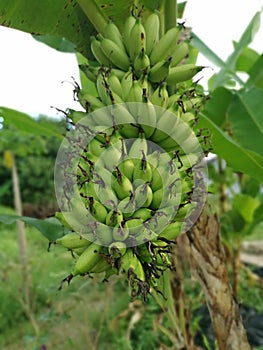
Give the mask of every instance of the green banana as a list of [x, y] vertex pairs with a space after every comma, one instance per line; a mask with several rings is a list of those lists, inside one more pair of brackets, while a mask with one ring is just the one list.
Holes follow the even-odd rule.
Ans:
[[100, 222], [103, 223], [105, 222], [106, 218], [108, 213], [105, 207], [98, 201], [97, 201], [91, 197], [89, 199], [88, 205], [91, 215]]
[[131, 199], [133, 198], [127, 197], [122, 200], [121, 200], [117, 206], [117, 210], [123, 214], [124, 219], [126, 219], [133, 215], [134, 212], [136, 208], [134, 200]]
[[116, 94], [121, 98], [122, 98], [122, 90], [121, 83], [118, 77], [114, 73], [110, 73], [109, 77], [107, 78], [107, 82], [109, 86], [111, 91]]
[[123, 41], [122, 36], [120, 32], [118, 27], [112, 22], [114, 21], [109, 21], [105, 28], [105, 38], [112, 40], [121, 50], [125, 52], [126, 50]]
[[100, 253], [102, 249], [102, 246], [95, 243], [92, 243], [92, 244], [88, 246], [84, 252], [79, 256], [77, 260], [73, 270], [71, 274], [73, 277], [77, 275], [81, 275], [85, 274], [90, 273], [97, 263], [100, 261], [101, 257]]
[[123, 36], [123, 40], [126, 48], [127, 53], [130, 55], [131, 49], [131, 45], [133, 45], [133, 43], [131, 40], [131, 31], [134, 25], [135, 25], [136, 19], [134, 16], [128, 16], [124, 24]]
[[99, 97], [103, 103], [105, 105], [106, 105], [108, 100], [109, 90], [106, 85], [106, 80], [105, 75], [102, 71], [98, 74], [96, 82], [96, 86]]
[[93, 36], [92, 35], [90, 39], [91, 43], [91, 50], [95, 58], [101, 65], [105, 66], [109, 66], [109, 60], [102, 50], [100, 41], [98, 40]]
[[139, 123], [142, 128], [144, 132], [146, 138], [148, 139], [151, 137], [155, 130], [157, 118], [156, 113], [156, 109], [152, 102], [151, 101], [147, 101], [147, 102], [141, 104], [139, 109], [137, 122]]
[[122, 79], [121, 81], [122, 93], [122, 97], [124, 101], [126, 101], [128, 97], [130, 89], [131, 89], [133, 82], [133, 73], [131, 67], [125, 74]]
[[123, 221], [123, 217], [122, 213], [119, 212], [115, 210], [111, 210], [107, 215], [106, 220], [106, 225], [113, 227], [117, 226], [118, 225]]
[[88, 247], [92, 242], [87, 239], [87, 235], [82, 235], [75, 232], [70, 232], [62, 237], [56, 239], [55, 243], [61, 245], [66, 248], [69, 249], [74, 249], [79, 248]]
[[124, 175], [119, 172], [121, 171], [117, 171], [117, 174], [112, 177], [112, 188], [116, 194], [119, 199], [121, 200], [125, 198], [130, 196], [133, 190], [133, 188], [130, 180]]
[[129, 248], [125, 251], [127, 252], [122, 256], [121, 263], [122, 270], [127, 273], [133, 273], [136, 275], [137, 279], [141, 281], [145, 281], [145, 275], [143, 267], [137, 257], [133, 252], [131, 248]]
[[104, 107], [104, 105], [100, 99], [88, 93], [84, 90], [83, 89], [77, 94], [79, 103], [83, 106], [82, 107], [88, 111], [93, 111]]
[[144, 181], [145, 182], [150, 183], [152, 178], [152, 170], [151, 166], [147, 160], [145, 155], [143, 151], [143, 156], [141, 160], [136, 163], [133, 174], [133, 180], [140, 179]]
[[159, 106], [165, 108], [168, 106], [169, 100], [169, 95], [166, 87], [166, 83], [162, 83], [154, 92], [150, 98], [150, 102], [151, 101], [153, 105]]
[[145, 31], [146, 35], [146, 51], [147, 55], [150, 55], [155, 45], [158, 43], [159, 39], [160, 21], [157, 12], [154, 12], [148, 16], [144, 24]]
[[118, 168], [122, 174], [126, 176], [131, 182], [133, 178], [133, 174], [135, 166], [135, 165], [133, 160], [129, 158], [126, 158], [128, 159], [124, 159], [121, 163], [118, 164]]
[[148, 208], [141, 208], [137, 209], [133, 214], [132, 217], [135, 218], [140, 218], [144, 221], [150, 219], [152, 215], [152, 211]]
[[142, 50], [145, 51], [146, 49], [146, 35], [144, 27], [142, 24], [141, 17], [137, 18], [135, 23], [131, 30], [130, 35], [130, 39], [131, 43], [129, 53], [130, 51], [130, 57], [133, 62]]
[[179, 66], [178, 66], [171, 68], [170, 68], [168, 77], [167, 77], [166, 81], [168, 85], [174, 85], [178, 83], [192, 79], [192, 78], [205, 67], [201, 66], [197, 66], [193, 64], [187, 64]]
[[158, 43], [154, 46], [150, 55], [151, 64], [155, 64], [172, 56], [173, 53], [177, 45], [178, 37], [179, 39], [180, 30], [176, 27], [169, 29], [160, 39]]
[[153, 199], [153, 193], [151, 187], [145, 183], [139, 186], [135, 189], [135, 201], [136, 207], [140, 208], [141, 207], [149, 207]]
[[101, 224], [97, 222], [95, 222], [93, 228], [93, 235], [96, 240], [100, 245], [107, 246], [113, 241], [112, 228], [104, 224]]
[[125, 243], [121, 241], [122, 242], [118, 241], [111, 243], [108, 248], [108, 251], [111, 257], [112, 255], [114, 258], [118, 258], [122, 256], [126, 253], [126, 250], [127, 248]]
[[148, 144], [146, 139], [143, 135], [139, 135], [139, 137], [133, 141], [128, 153], [130, 158], [141, 159], [143, 152], [146, 156], [148, 149]]
[[189, 49], [189, 45], [185, 42], [180, 42], [176, 47], [172, 55], [172, 59], [171, 62], [170, 67], [173, 67], [177, 65], [185, 58], [186, 58], [190, 51]]
[[150, 66], [150, 60], [146, 53], [145, 53], [144, 49], [141, 49], [141, 52], [135, 57], [134, 64], [134, 69], [138, 77], [142, 75], [140, 74], [147, 73], [148, 70]]
[[124, 241], [128, 238], [129, 234], [129, 230], [125, 227], [125, 225], [123, 226], [121, 222], [118, 227], [114, 227], [113, 230], [113, 237], [115, 241]]
[[153, 194], [152, 202], [151, 203], [150, 208], [153, 210], [158, 210], [163, 200], [164, 194], [163, 188], [159, 188], [161, 189], [156, 190]]
[[108, 58], [116, 67], [125, 70], [123, 71], [127, 71], [130, 65], [130, 61], [128, 56], [127, 55], [126, 51], [122, 50], [116, 43], [109, 39], [105, 38], [101, 35], [99, 33], [98, 37], [101, 43], [101, 48], [104, 53]]
[[159, 83], [165, 80], [169, 74], [169, 69], [171, 58], [168, 59], [159, 61], [156, 64], [150, 68], [148, 75], [149, 80], [154, 83]]
[[160, 233], [159, 234], [159, 238], [164, 238], [168, 240], [173, 240], [180, 234], [182, 227], [182, 223], [180, 222], [174, 222], [170, 224]]
[[90, 272], [93, 273], [100, 273], [105, 272], [112, 268], [108, 261], [105, 258], [101, 257], [101, 258], [97, 263], [91, 270]]
[[128, 236], [133, 236], [135, 237], [142, 229], [141, 224], [142, 226], [143, 220], [141, 219], [136, 219], [130, 218], [125, 222], [124, 227], [124, 229], [128, 232]]

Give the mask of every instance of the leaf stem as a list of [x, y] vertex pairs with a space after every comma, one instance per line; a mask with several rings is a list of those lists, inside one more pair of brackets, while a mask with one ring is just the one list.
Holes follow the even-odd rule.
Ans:
[[77, 0], [79, 5], [96, 30], [103, 35], [105, 34], [105, 28], [107, 24], [107, 21], [98, 7], [95, 1], [93, 0]]
[[164, 2], [164, 18], [165, 32], [166, 32], [177, 25], [177, 0], [167, 0], [165, 1]]

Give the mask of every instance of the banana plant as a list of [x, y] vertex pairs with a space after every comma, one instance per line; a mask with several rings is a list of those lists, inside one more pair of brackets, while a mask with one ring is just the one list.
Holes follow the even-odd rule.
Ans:
[[[207, 111], [213, 102], [205, 109], [206, 96], [196, 77], [205, 67], [195, 65], [196, 56], [186, 29], [178, 23], [179, 7], [175, 0], [153, 2], [145, 1], [116, 1], [106, 2], [87, 0], [50, 2], [31, 2], [21, 1], [3, 1], [0, 6], [0, 24], [27, 31], [37, 35], [56, 35], [56, 48], [63, 48], [63, 42], [57, 40], [58, 35], [72, 42], [68, 47], [77, 51], [89, 61], [80, 68], [95, 87], [95, 97], [75, 82], [74, 93], [82, 108], [78, 111], [70, 110], [66, 112], [70, 132], [63, 141], [57, 160], [55, 172], [55, 186], [61, 210], [56, 217], [75, 237], [66, 235], [64, 240], [53, 240], [72, 251], [76, 258], [75, 266], [62, 282], [70, 282], [76, 275], [90, 275], [103, 272], [105, 279], [117, 274], [122, 275], [129, 283], [131, 298], [141, 296], [144, 301], [152, 294], [167, 312], [172, 329], [177, 332], [172, 344], [176, 350], [189, 346], [185, 328], [178, 328], [178, 316], [174, 310], [170, 273], [173, 269], [173, 247], [180, 233], [186, 233], [190, 243], [193, 271], [204, 288], [220, 349], [231, 348], [231, 344], [237, 344], [238, 349], [250, 349], [245, 331], [227, 278], [218, 227], [218, 218], [205, 210], [206, 195], [204, 158], [218, 143], [216, 129], [208, 119]], [[76, 245], [76, 241], [85, 241], [84, 247]], [[257, 157], [256, 169], [259, 173], [260, 162]], [[223, 290], [225, 297], [223, 301], [218, 296]], [[227, 318], [226, 326], [222, 328], [222, 319]], [[223, 148], [229, 145], [223, 137]], [[54, 43], [53, 38], [48, 37], [49, 43]], [[183, 324], [183, 312], [181, 312], [181, 325]], [[248, 160], [252, 153], [247, 154]]]

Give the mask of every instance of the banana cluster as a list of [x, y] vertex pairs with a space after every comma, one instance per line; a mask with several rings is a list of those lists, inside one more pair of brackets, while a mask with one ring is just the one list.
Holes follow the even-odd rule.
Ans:
[[154, 106], [150, 103], [127, 103], [107, 106], [94, 112], [83, 118], [85, 112], [77, 112], [76, 118], [73, 111], [71, 117], [79, 120], [61, 149], [64, 151], [58, 164], [64, 175], [59, 177], [62, 195], [60, 205], [64, 210], [56, 215], [71, 232], [55, 242], [74, 252], [76, 263], [72, 272], [65, 280], [69, 282], [74, 276], [98, 273], [104, 273], [104, 280], [113, 274], [125, 273], [130, 282], [133, 297], [139, 294], [145, 298], [150, 289], [154, 287], [163, 270], [171, 267], [171, 247], [177, 236], [192, 223], [188, 219], [196, 209], [196, 203], [202, 196], [194, 169], [200, 162], [201, 151], [198, 139], [188, 124], [169, 110]]
[[158, 280], [165, 269], [172, 269], [171, 257], [173, 244], [180, 233], [192, 225], [201, 210], [205, 195], [205, 188], [201, 174], [202, 170], [202, 160], [208, 137], [194, 131], [197, 113], [203, 105], [204, 96], [188, 83], [203, 67], [183, 63], [189, 52], [188, 42], [179, 42], [180, 28], [176, 27], [169, 30], [160, 38], [160, 21], [157, 13], [152, 13], [145, 19], [131, 15], [127, 18], [122, 34], [113, 22], [108, 23], [104, 36], [91, 37], [91, 49], [97, 64], [80, 67], [89, 79], [95, 83], [98, 96], [96, 97], [76, 85], [74, 90], [76, 97], [86, 112], [69, 110], [67, 117], [72, 127], [60, 149], [60, 153], [57, 160], [55, 181], [56, 191], [61, 211], [56, 215], [71, 232], [54, 242], [72, 252], [76, 259], [74, 268], [64, 280], [68, 282], [77, 275], [88, 275], [103, 273], [106, 281], [111, 275], [124, 273], [129, 282], [132, 297], [140, 295], [145, 299], [152, 288], [156, 288]]
[[97, 62], [95, 66], [80, 66], [90, 80], [97, 84], [98, 100], [88, 94], [85, 96], [78, 96], [79, 100], [84, 102], [84, 107], [90, 106], [89, 111], [100, 107], [101, 103], [105, 105], [127, 102], [140, 102], [149, 101], [164, 108], [171, 107], [179, 98], [178, 94], [172, 96], [170, 91], [174, 92], [179, 83], [192, 79], [204, 67], [191, 64], [182, 64], [182, 61], [189, 55], [189, 44], [185, 41], [179, 42], [181, 27], [174, 27], [167, 31], [163, 36], [159, 37], [160, 29], [159, 13], [154, 13], [149, 15], [143, 24], [140, 17], [136, 18], [133, 16], [128, 17], [124, 26], [123, 34], [121, 34], [118, 28], [113, 22], [109, 22], [105, 30], [105, 36], [100, 35], [91, 38], [91, 50]]

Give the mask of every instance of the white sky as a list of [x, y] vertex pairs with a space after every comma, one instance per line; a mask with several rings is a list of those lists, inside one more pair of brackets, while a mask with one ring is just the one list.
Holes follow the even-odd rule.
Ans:
[[[60, 83], [64, 81], [71, 81], [72, 76], [78, 80], [78, 66], [74, 55], [61, 53], [43, 44], [36, 41], [28, 34], [0, 26], [0, 105], [26, 112], [32, 116], [43, 114], [50, 116], [58, 116], [57, 111], [49, 106], [53, 106], [65, 110], [69, 108], [79, 108], [78, 104], [73, 101], [72, 86], [68, 83]], [[192, 27], [194, 32], [212, 49], [224, 60], [232, 52], [232, 40], [238, 41], [243, 31], [254, 14], [261, 9], [263, 5], [262, 0], [223, 0], [219, 1], [199, 0], [188, 0], [184, 18], [186, 26]], [[251, 46], [262, 54], [263, 42], [263, 23]], [[200, 56], [197, 63], [213, 66], [204, 57]], [[213, 73], [209, 70], [207, 78]]]

